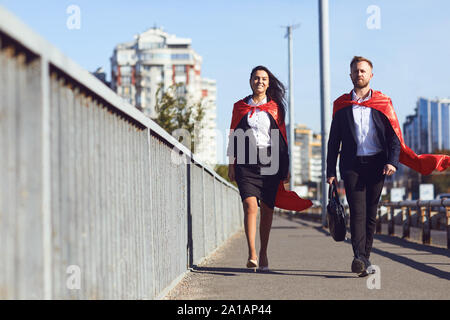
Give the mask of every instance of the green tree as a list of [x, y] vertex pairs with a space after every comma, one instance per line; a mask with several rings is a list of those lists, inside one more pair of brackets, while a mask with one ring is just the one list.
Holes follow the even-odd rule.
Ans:
[[200, 132], [203, 128], [202, 121], [205, 115], [205, 112], [202, 100], [194, 103], [189, 103], [186, 95], [185, 86], [182, 82], [168, 87], [167, 90], [163, 90], [163, 85], [160, 84], [156, 93], [156, 102], [155, 109], [157, 113], [157, 117], [153, 120], [164, 129], [171, 134], [177, 129], [184, 129], [189, 132], [191, 139], [190, 145], [187, 145], [186, 141], [179, 140], [181, 142], [193, 152], [195, 152], [195, 143], [198, 142]]
[[227, 181], [231, 183], [232, 184], [237, 187], [237, 185], [235, 181], [231, 182], [228, 177], [228, 165], [216, 165], [215, 168], [216, 173], [217, 173], [223, 178]]

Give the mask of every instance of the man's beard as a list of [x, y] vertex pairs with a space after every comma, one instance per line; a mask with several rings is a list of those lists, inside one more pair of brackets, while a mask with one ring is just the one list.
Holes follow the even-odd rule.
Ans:
[[354, 87], [359, 89], [367, 87], [369, 84], [370, 80], [359, 82], [358, 83], [358, 78], [356, 81], [352, 81], [354, 85]]

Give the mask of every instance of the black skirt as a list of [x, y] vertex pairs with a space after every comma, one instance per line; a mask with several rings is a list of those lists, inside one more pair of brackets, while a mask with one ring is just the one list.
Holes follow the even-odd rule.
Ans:
[[235, 169], [235, 177], [239, 190], [242, 201], [248, 197], [255, 196], [258, 202], [258, 206], [260, 206], [259, 201], [263, 202], [270, 208], [274, 209], [276, 195], [281, 178], [280, 178], [278, 173], [273, 175], [262, 175], [261, 170], [262, 166], [258, 164], [236, 164]]

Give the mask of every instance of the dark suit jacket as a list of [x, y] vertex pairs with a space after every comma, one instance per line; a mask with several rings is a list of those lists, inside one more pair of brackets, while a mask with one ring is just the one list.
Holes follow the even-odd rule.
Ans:
[[[336, 166], [338, 153], [340, 153], [340, 163], [339, 167], [342, 178], [345, 171], [354, 168], [357, 152], [357, 148], [355, 126], [352, 107], [350, 106], [336, 112], [332, 121], [328, 142], [327, 163], [327, 177], [336, 177]], [[371, 115], [374, 122], [379, 140], [382, 146], [383, 152], [386, 158], [386, 164], [390, 164], [398, 168], [400, 151], [400, 142], [389, 121], [384, 114], [377, 110], [371, 109]]]
[[[274, 143], [278, 143], [279, 151], [279, 161], [278, 176], [282, 179], [286, 179], [288, 175], [289, 169], [289, 156], [288, 147], [285, 141], [280, 131], [278, 141], [271, 141]], [[244, 149], [245, 151], [245, 164], [251, 163], [249, 157], [249, 150], [251, 147], [255, 151], [256, 147], [246, 136]], [[245, 132], [251, 129], [248, 123], [247, 116], [244, 116], [240, 121], [235, 130], [241, 129]], [[231, 139], [235, 139], [233, 141], [234, 149], [232, 150], [234, 158], [238, 159], [238, 141], [236, 136], [231, 136], [229, 143], [231, 143]], [[278, 125], [272, 116], [268, 113], [270, 121], [270, 129], [279, 129]], [[278, 155], [272, 154], [270, 155], [275, 157]]]

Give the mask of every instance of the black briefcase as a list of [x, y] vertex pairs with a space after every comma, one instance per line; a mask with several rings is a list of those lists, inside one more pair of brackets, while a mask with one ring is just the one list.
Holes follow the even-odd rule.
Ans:
[[346, 221], [345, 210], [342, 204], [340, 203], [336, 180], [332, 184], [329, 188], [329, 196], [327, 208], [327, 217], [329, 229], [331, 235], [335, 241], [344, 241], [346, 234]]

